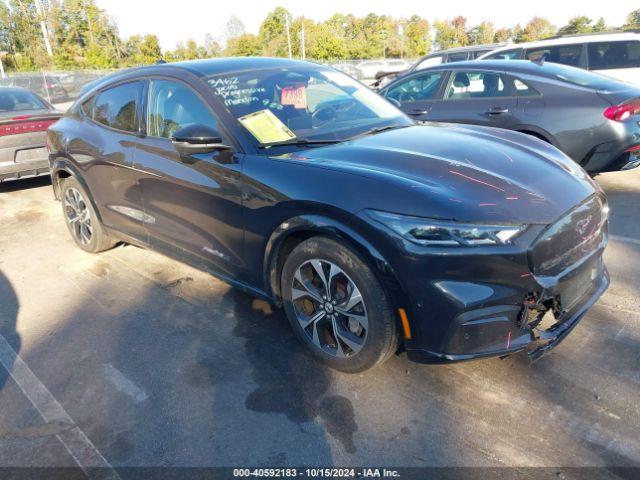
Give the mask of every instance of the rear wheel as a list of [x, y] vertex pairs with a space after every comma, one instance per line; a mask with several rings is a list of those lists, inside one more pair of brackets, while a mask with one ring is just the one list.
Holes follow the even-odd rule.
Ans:
[[87, 193], [78, 181], [73, 177], [69, 177], [64, 179], [61, 186], [62, 196], [62, 205], [65, 221], [70, 232], [77, 246], [88, 252], [95, 253], [110, 249], [117, 243], [109, 237], [104, 230], [97, 217], [90, 201]]
[[390, 303], [384, 290], [368, 265], [352, 250], [339, 242], [323, 237], [314, 237], [303, 242], [292, 251], [284, 264], [281, 280], [282, 295], [287, 316], [296, 334], [324, 363], [338, 370], [354, 373], [370, 369], [383, 362], [395, 352], [398, 343], [396, 323]]

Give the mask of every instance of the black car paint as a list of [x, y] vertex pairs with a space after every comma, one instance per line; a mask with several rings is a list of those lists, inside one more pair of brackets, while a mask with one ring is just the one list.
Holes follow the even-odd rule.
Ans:
[[[611, 79], [602, 78], [608, 84], [606, 89], [597, 90], [562, 81], [545, 72], [544, 66], [534, 62], [517, 60], [483, 60], [462, 62], [426, 68], [398, 78], [383, 88], [380, 93], [385, 97], [388, 91], [402, 82], [429, 72], [442, 72], [443, 76], [434, 98], [417, 102], [403, 102], [402, 110], [420, 121], [450, 122], [480, 125], [508, 129], [531, 134], [545, 140], [561, 150], [592, 174], [620, 169], [629, 157], [625, 150], [640, 143], [640, 126], [634, 121], [621, 123], [609, 120], [602, 115], [606, 108], [640, 96], [640, 88]], [[444, 94], [454, 74], [459, 71], [470, 72], [488, 72], [505, 75], [522, 80], [539, 92], [539, 96], [513, 96], [444, 100]], [[557, 65], [562, 68], [573, 68]]]
[[[602, 193], [592, 180], [566, 156], [547, 144], [524, 134], [469, 126], [415, 126], [380, 133], [326, 147], [277, 147], [266, 152], [229, 116], [202, 79], [214, 74], [246, 68], [285, 68], [297, 62], [263, 59], [231, 59], [158, 66], [132, 70], [96, 86], [81, 97], [68, 114], [49, 131], [53, 184], [58, 196], [60, 178], [73, 175], [84, 185], [102, 222], [112, 234], [126, 241], [151, 248], [209, 272], [238, 287], [277, 304], [280, 300], [278, 268], [296, 241], [320, 234], [346, 242], [373, 267], [395, 307], [407, 309], [412, 335], [403, 342], [412, 359], [426, 361], [459, 360], [512, 353], [534, 343], [533, 332], [519, 325], [527, 300], [542, 308], [562, 292], [563, 285], [576, 272], [598, 267], [596, 279], [578, 306], [593, 304], [609, 283], [601, 258], [607, 235], [593, 252], [553, 278], [537, 278], [531, 273], [530, 248], [547, 227], [580, 204]], [[84, 118], [78, 105], [97, 90], [128, 81], [158, 76], [188, 83], [219, 116], [224, 138], [233, 144], [234, 150], [208, 154], [179, 155], [169, 140], [145, 137], [144, 121], [136, 133], [118, 132]], [[422, 217], [481, 222], [519, 222], [533, 225], [511, 245], [457, 249], [416, 246], [368, 216], [369, 208]], [[581, 317], [577, 311], [562, 313], [563, 332]], [[142, 212], [138, 220], [119, 214], [113, 206], [124, 206]], [[562, 336], [551, 335], [546, 340], [548, 347]]]

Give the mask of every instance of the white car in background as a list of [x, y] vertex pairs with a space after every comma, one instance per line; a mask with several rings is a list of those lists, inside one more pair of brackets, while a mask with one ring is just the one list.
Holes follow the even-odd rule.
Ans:
[[499, 59], [506, 60], [521, 59], [540, 60], [543, 56], [545, 61], [568, 65], [596, 72], [620, 80], [635, 84], [640, 86], [640, 34], [633, 32], [608, 33], [573, 35], [560, 36], [534, 42], [515, 44], [494, 50], [479, 57], [478, 60], [491, 59]]
[[361, 72], [362, 78], [367, 79], [373, 79], [378, 72], [383, 71], [385, 67], [385, 63], [380, 60], [370, 60], [364, 61], [356, 65], [356, 69]]

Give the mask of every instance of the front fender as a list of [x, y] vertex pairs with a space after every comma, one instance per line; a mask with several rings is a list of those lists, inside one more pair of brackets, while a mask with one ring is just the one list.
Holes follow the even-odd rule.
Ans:
[[348, 224], [332, 218], [314, 214], [296, 216], [288, 219], [281, 223], [271, 234], [266, 245], [263, 266], [264, 285], [269, 289], [269, 294], [277, 305], [281, 304], [279, 273], [277, 261], [279, 257], [279, 252], [286, 239], [300, 234], [307, 238], [318, 235], [326, 236], [343, 242], [358, 252], [366, 262], [372, 266], [376, 275], [389, 293], [393, 306], [403, 304], [402, 293], [394, 271], [391, 266], [376, 247], [369, 242], [364, 236]]

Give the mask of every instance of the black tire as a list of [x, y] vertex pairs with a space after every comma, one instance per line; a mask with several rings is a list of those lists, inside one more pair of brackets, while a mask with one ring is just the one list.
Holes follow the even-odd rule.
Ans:
[[[68, 177], [63, 180], [61, 184], [61, 201], [64, 219], [66, 224], [73, 239], [77, 246], [83, 250], [92, 253], [96, 253], [104, 251], [114, 247], [118, 242], [109, 237], [99, 220], [95, 212], [89, 195], [80, 183], [73, 177]], [[72, 197], [77, 200], [75, 203], [82, 212], [86, 211], [86, 217], [89, 221], [80, 232], [79, 222], [72, 220], [72, 215], [77, 211], [73, 205]], [[79, 200], [74, 196], [74, 192], [78, 192], [79, 196]], [[90, 231], [90, 235], [86, 234]]]
[[[294, 331], [300, 340], [324, 363], [334, 369], [350, 373], [357, 373], [373, 368], [387, 360], [398, 348], [398, 328], [391, 304], [382, 286], [367, 263], [354, 251], [340, 242], [324, 237], [313, 237], [299, 244], [290, 254], [284, 264], [281, 276], [281, 289], [285, 312]], [[346, 329], [351, 329], [350, 318], [332, 311], [334, 316], [324, 328], [325, 338], [329, 339], [329, 344], [325, 346], [316, 344], [312, 339], [313, 332], [304, 329], [299, 319], [300, 311], [299, 302], [312, 302], [313, 312], [309, 313], [307, 320], [314, 315], [324, 313], [324, 309], [331, 306], [316, 308], [320, 303], [305, 296], [298, 297], [294, 305], [294, 285], [298, 296], [301, 285], [295, 277], [296, 273], [301, 274], [309, 263], [318, 260], [329, 270], [331, 263], [343, 271], [333, 279], [335, 284], [342, 281], [355, 286], [361, 295], [362, 303], [354, 307], [364, 312], [368, 319], [366, 331], [357, 325], [353, 328], [359, 329], [363, 339], [358, 351], [351, 351], [347, 343], [337, 342], [341, 347], [350, 352], [343, 356], [328, 353], [329, 349], [337, 351], [335, 331], [336, 326], [330, 322], [334, 321], [343, 326], [342, 334], [349, 333]]]

